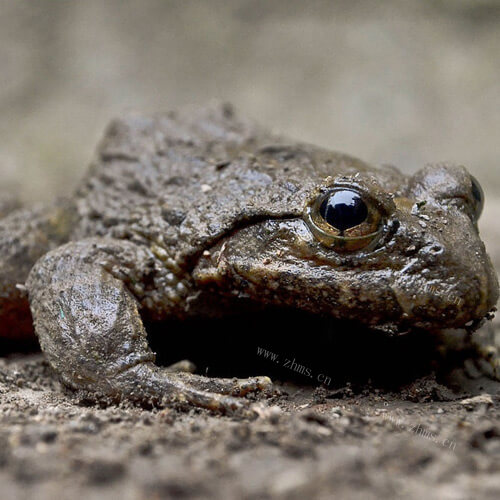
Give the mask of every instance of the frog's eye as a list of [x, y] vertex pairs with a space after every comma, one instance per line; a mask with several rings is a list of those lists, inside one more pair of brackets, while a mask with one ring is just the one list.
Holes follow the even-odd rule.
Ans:
[[350, 252], [364, 249], [374, 242], [380, 234], [382, 229], [382, 215], [374, 203], [357, 190], [338, 187], [319, 197], [308, 209], [307, 216], [310, 228], [317, 239], [323, 244], [340, 252]]
[[482, 213], [484, 205], [484, 193], [481, 186], [475, 177], [471, 176], [471, 188], [472, 196], [474, 204], [474, 213], [476, 221], [479, 219]]

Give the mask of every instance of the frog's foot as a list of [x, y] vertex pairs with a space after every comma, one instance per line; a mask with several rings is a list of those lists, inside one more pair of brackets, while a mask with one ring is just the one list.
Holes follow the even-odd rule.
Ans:
[[32, 313], [41, 346], [51, 364], [68, 386], [114, 397], [130, 399], [140, 402], [161, 402], [184, 403], [225, 413], [249, 408], [250, 401], [242, 397], [249, 392], [261, 390], [271, 386], [268, 377], [257, 377], [246, 380], [230, 379], [211, 379], [186, 373], [176, 373], [154, 365], [154, 354], [149, 347], [145, 330], [138, 311], [139, 302], [125, 285], [128, 276], [136, 282], [146, 282], [136, 269], [145, 269], [151, 275], [154, 271], [149, 263], [153, 262], [147, 248], [134, 246], [131, 242], [95, 238], [88, 240], [69, 243], [47, 254], [33, 267], [26, 284], [28, 288]]
[[[157, 402], [161, 404], [187, 404], [226, 414], [237, 412], [244, 412], [251, 413], [251, 401], [242, 397], [252, 389], [261, 390], [254, 381], [249, 384], [250, 388], [246, 390], [238, 389], [238, 383], [230, 379], [206, 379], [189, 374], [169, 373], [151, 363], [141, 363], [125, 370], [113, 379], [114, 390], [110, 394], [141, 402]], [[272, 383], [267, 379], [258, 385], [269, 387]], [[245, 381], [241, 379], [241, 387]], [[268, 377], [258, 377], [264, 379]]]
[[239, 397], [242, 397], [250, 393], [270, 390], [272, 387], [272, 382], [270, 378], [266, 376], [251, 377], [246, 379], [241, 379], [235, 378], [231, 379], [219, 378], [213, 378], [184, 373], [179, 375], [179, 379], [193, 387], [203, 391], [207, 391]]

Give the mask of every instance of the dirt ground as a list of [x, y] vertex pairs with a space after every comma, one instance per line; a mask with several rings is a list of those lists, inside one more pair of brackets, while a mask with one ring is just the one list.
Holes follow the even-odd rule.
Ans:
[[[0, 358], [0, 473], [1, 497], [7, 499], [69, 499], [232, 498], [255, 499], [278, 498], [356, 498], [498, 499], [500, 492], [500, 383], [483, 376], [473, 363], [461, 363], [446, 384], [438, 380], [433, 370], [393, 390], [377, 387], [370, 383], [358, 384], [344, 383], [327, 387], [316, 384], [301, 385], [276, 381], [274, 392], [254, 401], [255, 416], [217, 416], [206, 411], [169, 408], [143, 408], [94, 400], [85, 394], [73, 393], [63, 388], [40, 354]], [[288, 378], [287, 369], [282, 369], [282, 379]]]

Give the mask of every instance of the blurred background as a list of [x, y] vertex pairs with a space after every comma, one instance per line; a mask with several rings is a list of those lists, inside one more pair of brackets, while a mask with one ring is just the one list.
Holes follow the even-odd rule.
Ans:
[[496, 219], [500, 206], [499, 140], [500, 136], [500, 0], [339, 0], [251, 0], [211, 1], [123, 0], [68, 2], [60, 0], [0, 0], [0, 189], [17, 192], [25, 201], [49, 199], [58, 194], [68, 194], [84, 171], [107, 122], [126, 110], [166, 110], [186, 104], [202, 104], [213, 99], [230, 100], [243, 112], [278, 131], [297, 138], [353, 154], [374, 163], [392, 163], [409, 172], [428, 162], [447, 160], [465, 164], [484, 186], [488, 200], [481, 228], [496, 262], [500, 268], [500, 227]]

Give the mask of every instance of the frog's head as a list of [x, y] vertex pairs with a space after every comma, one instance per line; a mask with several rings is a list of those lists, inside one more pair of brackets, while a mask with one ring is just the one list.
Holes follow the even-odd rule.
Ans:
[[414, 327], [432, 329], [451, 327], [459, 328], [479, 321], [487, 315], [498, 299], [498, 280], [478, 233], [477, 222], [483, 206], [483, 195], [479, 184], [463, 167], [437, 165], [425, 167], [410, 178], [401, 178], [401, 185], [396, 189], [369, 173], [325, 178], [319, 183], [304, 186], [289, 203], [290, 214], [257, 221], [225, 237], [201, 259], [194, 273], [200, 281], [221, 284], [236, 296], [271, 305], [285, 306], [344, 319], [352, 319], [373, 327], [401, 331]]

